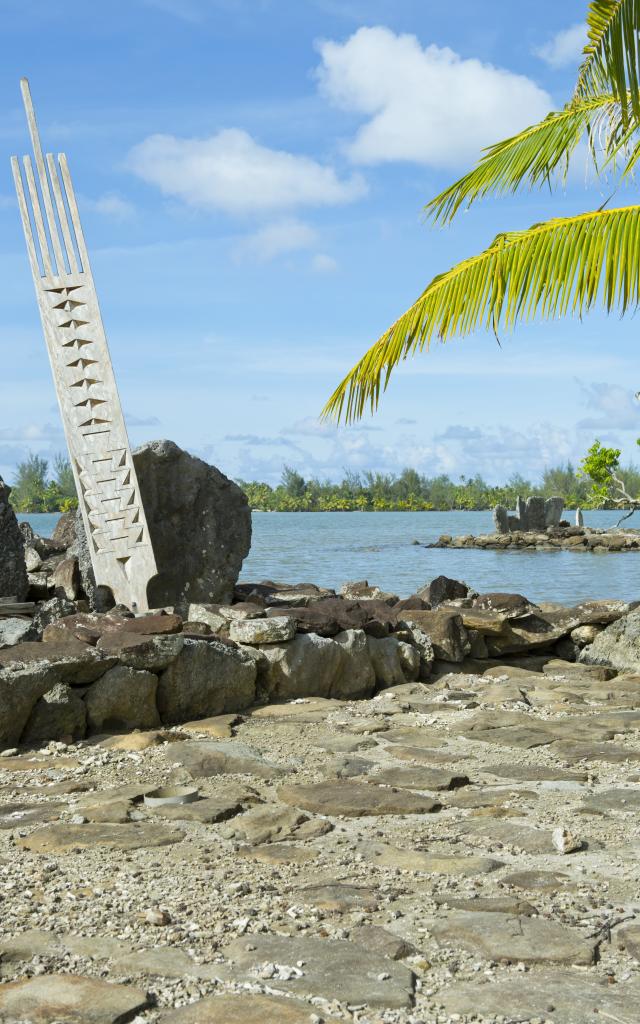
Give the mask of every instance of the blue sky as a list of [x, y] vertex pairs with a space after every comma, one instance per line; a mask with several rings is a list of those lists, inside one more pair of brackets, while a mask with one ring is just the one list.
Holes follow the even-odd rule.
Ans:
[[90, 7], [74, 0], [2, 0], [0, 55], [0, 265], [4, 290], [0, 310], [0, 473], [10, 481], [17, 461], [31, 450], [51, 457], [64, 443], [14, 196], [8, 157], [29, 151], [18, 79], [29, 76], [45, 149], [68, 153], [132, 444], [167, 436], [236, 477], [277, 480], [285, 462], [308, 474], [338, 479], [344, 468], [396, 471], [409, 464], [426, 473], [474, 474], [498, 482], [517, 470], [537, 478], [546, 465], [581, 455], [596, 435], [632, 455], [640, 428], [639, 377], [634, 356], [637, 321], [594, 314], [584, 320], [527, 326], [500, 341], [483, 334], [435, 348], [398, 370], [377, 415], [348, 430], [318, 423], [319, 410], [339, 380], [376, 337], [409, 305], [432, 276], [488, 244], [499, 230], [521, 228], [546, 217], [596, 207], [607, 197], [606, 186], [585, 182], [585, 164], [578, 161], [565, 188], [481, 203], [444, 230], [423, 223], [421, 205], [471, 165], [482, 147], [538, 119], [569, 96], [583, 42], [583, 0], [522, 5], [506, 0], [120, 0]]

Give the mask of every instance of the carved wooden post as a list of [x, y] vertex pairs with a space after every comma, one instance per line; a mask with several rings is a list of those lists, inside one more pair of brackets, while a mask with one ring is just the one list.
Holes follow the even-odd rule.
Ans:
[[26, 193], [19, 158], [12, 157], [12, 168], [38, 302], [96, 581], [112, 589], [115, 600], [137, 611], [148, 610], [147, 584], [157, 571], [107, 343], [69, 171], [65, 155], [43, 157], [27, 79], [20, 80], [35, 159], [35, 174], [30, 156], [23, 157]]

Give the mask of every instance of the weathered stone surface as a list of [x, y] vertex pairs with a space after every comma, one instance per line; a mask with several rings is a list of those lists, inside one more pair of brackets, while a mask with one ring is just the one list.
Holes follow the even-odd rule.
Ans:
[[77, 558], [73, 557], [69, 557], [64, 559], [58, 563], [53, 572], [51, 582], [56, 594], [72, 601], [76, 600], [80, 596], [82, 587], [82, 581]]
[[[207, 997], [178, 1010], [165, 1012], [160, 1018], [161, 1024], [268, 1024], [309, 1024], [312, 1011], [310, 1005], [297, 999], [277, 996], [244, 994], [242, 995], [223, 995]], [[323, 1019], [329, 1021], [336, 1018], [329, 1017], [323, 1012]]]
[[[368, 649], [376, 680], [381, 687], [387, 687], [402, 684], [406, 681], [405, 670], [401, 657], [400, 644], [395, 637], [376, 638], [371, 636], [367, 640]], [[413, 677], [417, 677], [416, 671]]]
[[103, 847], [114, 850], [128, 851], [143, 848], [164, 847], [181, 841], [185, 837], [183, 832], [160, 825], [147, 823], [111, 824], [89, 822], [81, 825], [66, 824], [58, 824], [45, 827], [19, 839], [18, 844], [26, 849], [39, 853], [53, 853], [66, 854], [78, 849], [90, 849], [94, 847]]
[[528, 891], [535, 891], [548, 893], [567, 889], [570, 885], [569, 877], [566, 873], [532, 869], [510, 873], [502, 879], [505, 885]]
[[526, 765], [506, 763], [484, 766], [479, 770], [484, 774], [490, 774], [494, 776], [511, 780], [536, 782], [540, 781], [585, 782], [588, 778], [588, 773], [581, 771], [567, 771], [553, 766], [547, 767], [539, 765]]
[[[51, 645], [39, 643], [25, 643], [0, 652], [0, 749], [13, 746], [18, 742], [37, 701], [54, 686], [62, 681], [85, 682], [95, 679], [110, 666], [111, 662], [101, 660], [94, 650], [81, 644]], [[52, 657], [50, 661], [42, 652], [47, 652], [52, 648]]]
[[84, 702], [71, 687], [59, 683], [43, 695], [36, 703], [21, 736], [21, 743], [34, 746], [53, 740], [59, 740], [65, 738], [84, 738], [86, 731], [86, 711]]
[[640, 923], [636, 922], [630, 922], [615, 932], [615, 938], [619, 946], [625, 949], [631, 956], [640, 962]]
[[117, 665], [106, 673], [89, 688], [84, 698], [89, 731], [96, 732], [123, 731], [133, 729], [153, 729], [161, 724], [156, 704], [156, 695], [158, 683], [157, 676], [149, 672], [135, 670], [123, 665]]
[[299, 994], [303, 993], [357, 1004], [366, 1003], [373, 1007], [403, 1007], [411, 1004], [415, 977], [405, 966], [374, 953], [358, 944], [342, 940], [325, 941], [321, 939], [278, 936], [252, 935], [250, 945], [242, 938], [222, 948], [224, 955], [233, 959], [236, 966], [249, 971], [265, 961], [282, 964], [294, 964], [298, 961], [304, 961], [302, 977], [277, 982], [278, 988]]
[[349, 582], [345, 583], [340, 589], [341, 596], [348, 600], [360, 601], [367, 600], [372, 600], [381, 601], [392, 606], [399, 600], [398, 596], [389, 592], [385, 592], [375, 585], [371, 585], [366, 581]]
[[286, 774], [285, 770], [259, 756], [246, 744], [238, 742], [187, 741], [173, 744], [170, 752], [171, 760], [183, 764], [193, 778], [207, 778], [219, 775], [234, 774], [250, 774], [268, 780], [280, 777]]
[[515, 1022], [537, 1019], [553, 1024], [584, 1024], [592, 1020], [631, 1022], [628, 1010], [640, 1000], [640, 987], [636, 980], [612, 985], [604, 978], [590, 977], [564, 970], [556, 970], [516, 975], [512, 974], [492, 981], [471, 981], [455, 984], [450, 988], [439, 992], [436, 1001], [448, 1015], [470, 1015], [470, 1019], [478, 1015], [489, 1020], [496, 1018]]
[[373, 693], [376, 683], [380, 681], [377, 676], [374, 659], [371, 654], [370, 643], [375, 639], [367, 636], [361, 629], [348, 629], [337, 634], [334, 638], [335, 643], [341, 648], [342, 654], [338, 677], [332, 688], [332, 695], [345, 700], [367, 697]]
[[588, 796], [582, 803], [580, 808], [584, 813], [606, 814], [610, 811], [637, 814], [640, 809], [640, 788], [632, 788], [624, 789], [620, 788], [601, 791]]
[[468, 785], [469, 779], [466, 775], [437, 768], [421, 767], [398, 767], [385, 769], [371, 776], [368, 781], [376, 784], [409, 789], [439, 791], [444, 790], [451, 790]]
[[27, 568], [26, 570], [23, 536], [19, 528], [15, 514], [8, 500], [12, 489], [0, 478], [0, 597], [11, 597], [18, 601], [24, 600], [27, 594], [28, 589]]
[[306, 864], [317, 859], [320, 851], [284, 843], [272, 843], [259, 846], [243, 846], [237, 851], [242, 858], [276, 866], [284, 864]]
[[331, 639], [311, 634], [301, 634], [285, 644], [267, 645], [261, 649], [268, 660], [268, 667], [261, 677], [261, 683], [270, 699], [278, 700], [309, 696], [329, 697], [340, 695], [334, 691], [339, 688], [338, 683], [343, 657], [342, 648]]
[[249, 551], [251, 536], [251, 516], [246, 497], [240, 488], [214, 467], [182, 450], [172, 442], [163, 440], [148, 443], [134, 451], [133, 457], [159, 574], [148, 588], [150, 604], [158, 608], [166, 605], [187, 606], [192, 603], [230, 603], [243, 560]]
[[531, 854], [549, 854], [553, 852], [552, 840], [550, 831], [536, 828], [507, 820], [500, 820], [480, 818], [473, 818], [459, 823], [457, 827], [459, 835], [479, 835], [485, 837], [487, 842], [515, 848]]
[[531, 916], [538, 913], [537, 909], [531, 904], [524, 900], [508, 896], [468, 898], [457, 898], [446, 894], [434, 897], [436, 904], [445, 908], [473, 913], [500, 913], [512, 916]]
[[341, 815], [349, 817], [395, 814], [422, 814], [437, 811], [441, 808], [441, 804], [430, 797], [420, 796], [406, 790], [395, 792], [389, 788], [344, 780], [337, 780], [306, 785], [281, 787], [278, 798], [289, 804], [309, 811], [327, 815]]
[[579, 659], [581, 663], [611, 666], [619, 670], [637, 671], [640, 664], [640, 608], [628, 613], [602, 630], [593, 642], [584, 648], [580, 654]]
[[507, 914], [486, 913], [468, 914], [451, 914], [447, 919], [433, 922], [431, 926], [432, 935], [443, 945], [458, 946], [497, 962], [554, 963], [589, 965], [594, 962], [597, 942], [585, 938], [579, 933], [556, 923], [537, 918], [512, 916]]
[[58, 643], [27, 642], [0, 652], [0, 673], [14, 674], [26, 672], [45, 678], [52, 684], [60, 681], [78, 685], [86, 684], [94, 681], [115, 663], [107, 657], [102, 658], [99, 652], [79, 642]]
[[[66, 617], [76, 612], [76, 606], [65, 596], [56, 596], [42, 602], [37, 607], [32, 622], [34, 635], [39, 638], [51, 624], [62, 622]], [[56, 639], [65, 642], [76, 639], [68, 634]]]
[[122, 1024], [151, 1004], [146, 993], [129, 985], [117, 985], [94, 978], [89, 978], [66, 974], [62, 975], [48, 974], [0, 985], [0, 1020], [9, 1022], [27, 1021], [31, 1024]]
[[72, 546], [76, 539], [76, 512], [70, 511], [61, 515], [52, 533], [51, 539], [61, 550], [65, 550]]
[[277, 843], [295, 838], [299, 828], [311, 822], [308, 815], [297, 809], [281, 804], [270, 804], [265, 807], [261, 806], [253, 808], [243, 814], [221, 829], [222, 834], [228, 838], [236, 839], [254, 846], [258, 846], [270, 843]]
[[268, 618], [260, 618], [230, 621], [229, 635], [232, 640], [245, 644], [262, 644], [279, 643], [292, 639], [296, 632], [296, 623], [294, 617], [284, 616], [276, 616]]
[[333, 912], [344, 913], [358, 910], [373, 911], [378, 910], [379, 898], [375, 889], [342, 883], [324, 883], [295, 889], [295, 900], [305, 904], [309, 904], [320, 909]]
[[504, 505], [498, 504], [493, 508], [493, 519], [497, 534], [509, 534], [509, 523], [508, 510]]
[[180, 634], [158, 635], [146, 635], [119, 629], [103, 633], [97, 642], [97, 648], [103, 655], [114, 657], [122, 664], [134, 669], [158, 673], [169, 667], [180, 656], [186, 639]]
[[357, 851], [367, 860], [379, 866], [406, 871], [440, 874], [448, 876], [473, 876], [487, 874], [504, 866], [502, 862], [494, 858], [472, 855], [431, 854], [427, 851], [396, 847], [382, 842], [362, 841], [357, 844]]
[[168, 805], [151, 809], [154, 816], [166, 819], [184, 822], [196, 822], [207, 824], [225, 821], [236, 816], [248, 805], [254, 802], [256, 798], [255, 793], [249, 789], [233, 786], [222, 795], [204, 798], [190, 803], [176, 806]]
[[28, 639], [32, 629], [32, 624], [30, 619], [15, 617], [0, 617], [0, 650], [13, 646]]
[[406, 613], [405, 620], [409, 626], [416, 625], [430, 638], [435, 657], [445, 661], [456, 662], [461, 662], [470, 651], [470, 645], [468, 635], [463, 623], [460, 613], [457, 609], [440, 608], [433, 611], [414, 611]]
[[200, 717], [207, 717], [244, 710], [256, 699], [256, 666], [253, 660], [243, 651], [218, 641], [185, 640], [184, 645], [178, 656], [160, 677], [157, 694], [158, 709], [163, 723], [175, 723]]
[[432, 580], [426, 585], [417, 591], [417, 596], [425, 601], [434, 609], [445, 601], [466, 598], [470, 592], [469, 586], [464, 582], [453, 579], [440, 575]]

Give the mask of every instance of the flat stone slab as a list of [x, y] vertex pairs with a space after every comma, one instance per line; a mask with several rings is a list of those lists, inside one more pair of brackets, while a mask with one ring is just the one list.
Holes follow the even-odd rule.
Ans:
[[614, 932], [614, 940], [618, 945], [623, 947], [631, 956], [640, 962], [640, 923], [631, 922], [620, 929]]
[[549, 1024], [585, 1024], [589, 1021], [610, 1021], [622, 1024], [632, 1024], [640, 996], [640, 986], [636, 980], [612, 985], [603, 980], [592, 978], [566, 970], [548, 971], [528, 972], [523, 975], [509, 975], [494, 981], [475, 981], [460, 983], [438, 993], [434, 1001], [449, 1015], [457, 1014], [490, 1019], [496, 1018], [515, 1023], [538, 1019]]
[[[160, 1016], [160, 1024], [277, 1024], [309, 1024], [314, 1006], [293, 998], [263, 995], [219, 995], [205, 998], [175, 1011], [166, 1012]], [[334, 1020], [323, 1011], [323, 1019]]]
[[252, 775], [269, 780], [288, 774], [284, 769], [264, 759], [244, 743], [233, 741], [228, 742], [200, 741], [189, 741], [172, 744], [169, 753], [171, 761], [181, 763], [193, 778], [207, 778], [219, 775], [234, 774], [243, 774]]
[[452, 762], [475, 760], [474, 755], [439, 749], [433, 749], [417, 746], [402, 746], [398, 744], [391, 744], [386, 751], [399, 760], [416, 762], [420, 764], [431, 765], [448, 764]]
[[472, 876], [489, 873], [503, 866], [503, 862], [490, 857], [467, 855], [432, 855], [423, 851], [397, 847], [384, 843], [365, 840], [357, 844], [356, 849], [366, 859], [381, 867], [396, 868], [400, 870], [458, 876]]
[[240, 847], [238, 853], [240, 857], [271, 865], [292, 864], [304, 864], [317, 859], [319, 851], [284, 843], [272, 843], [254, 847], [248, 846]]
[[0, 1021], [27, 1021], [31, 1024], [121, 1024], [149, 1006], [147, 994], [129, 985], [118, 985], [96, 979], [69, 975], [41, 975], [29, 979], [0, 985]]
[[433, 898], [437, 905], [452, 909], [474, 913], [500, 913], [518, 916], [531, 916], [538, 913], [537, 909], [527, 901], [518, 899], [514, 897], [482, 897], [465, 899], [450, 897], [446, 895], [438, 895]]
[[426, 796], [420, 796], [405, 790], [395, 791], [391, 788], [342, 780], [337, 780], [313, 784], [281, 787], [278, 797], [286, 803], [314, 812], [326, 815], [340, 815], [350, 817], [402, 814], [421, 814], [430, 813], [440, 810], [442, 805], [438, 801]]
[[[252, 935], [250, 944], [244, 936], [222, 949], [223, 955], [234, 960], [236, 968], [241, 968], [255, 978], [260, 966], [266, 962], [292, 966], [303, 960], [303, 976], [286, 981], [280, 980], [270, 982], [282, 990], [352, 1003], [362, 1003], [381, 1008], [399, 1008], [411, 1005], [415, 980], [412, 972], [403, 965], [372, 952], [367, 948], [351, 941], [260, 935]], [[247, 949], [247, 944], [255, 948]]]
[[410, 789], [434, 791], [452, 790], [468, 785], [470, 780], [466, 775], [437, 768], [419, 767], [395, 767], [389, 768], [370, 776], [367, 781], [374, 784]]
[[512, 726], [508, 727], [464, 732], [461, 734], [471, 740], [492, 744], [523, 749], [529, 749], [550, 744], [556, 737], [551, 733], [542, 728], [522, 726]]
[[189, 803], [175, 806], [167, 805], [149, 809], [154, 816], [177, 821], [187, 821], [208, 824], [227, 820], [241, 813], [246, 806], [254, 802], [256, 798], [255, 794], [248, 791], [244, 793], [231, 791], [218, 796], [209, 797]]
[[236, 818], [229, 824], [222, 827], [220, 831], [223, 836], [256, 846], [290, 840], [302, 826], [312, 824], [307, 814], [284, 804], [267, 804], [269, 805], [252, 808]]
[[467, 788], [453, 794], [447, 798], [447, 805], [459, 808], [472, 809], [495, 806], [500, 806], [520, 800], [530, 803], [534, 802], [539, 798], [537, 793], [525, 790], [515, 790], [507, 787], [500, 789], [485, 787]]
[[636, 813], [640, 810], [640, 787], [633, 789], [612, 789], [593, 794], [585, 799], [580, 806], [580, 810], [585, 813], [606, 814], [611, 811], [617, 812]]
[[631, 750], [618, 744], [603, 742], [575, 742], [568, 740], [561, 740], [553, 744], [551, 751], [564, 761], [571, 764], [584, 760], [588, 761], [597, 760], [611, 763], [640, 762], [640, 752]]
[[321, 909], [340, 913], [359, 910], [374, 911], [378, 909], [379, 897], [374, 889], [342, 883], [330, 883], [308, 886], [297, 889], [293, 893], [296, 902], [312, 905]]
[[555, 854], [550, 831], [540, 829], [503, 820], [469, 819], [457, 825], [459, 835], [478, 835], [483, 837], [492, 844], [498, 842], [505, 846], [513, 846], [532, 854]]
[[568, 771], [550, 766], [511, 764], [505, 763], [479, 767], [479, 771], [484, 774], [490, 774], [497, 777], [517, 781], [531, 782], [546, 781], [569, 781], [584, 782], [588, 780], [588, 773], [584, 771]]
[[59, 824], [45, 827], [17, 840], [19, 846], [37, 853], [57, 853], [64, 854], [79, 850], [97, 847], [126, 851], [142, 848], [161, 847], [180, 842], [184, 837], [184, 832], [149, 823], [107, 824], [89, 822], [81, 825]]
[[573, 887], [568, 875], [562, 872], [557, 872], [533, 869], [515, 872], [503, 877], [502, 881], [506, 885], [530, 891], [553, 892]]
[[551, 963], [590, 965], [595, 961], [597, 943], [566, 927], [543, 919], [492, 913], [460, 913], [452, 915], [445, 920], [432, 922], [430, 930], [439, 943], [443, 945], [463, 948], [497, 962]]

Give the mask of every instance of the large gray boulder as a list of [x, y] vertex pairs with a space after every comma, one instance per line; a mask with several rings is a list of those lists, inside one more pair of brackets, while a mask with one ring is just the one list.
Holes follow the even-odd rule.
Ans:
[[621, 618], [607, 626], [596, 638], [594, 642], [585, 647], [580, 654], [578, 660], [583, 663], [610, 666], [616, 669], [632, 672], [640, 672], [640, 608], [636, 608]]
[[137, 449], [133, 456], [159, 574], [149, 585], [149, 600], [152, 607], [171, 605], [186, 607], [193, 602], [230, 604], [243, 561], [251, 547], [251, 515], [247, 499], [243, 491], [216, 468], [182, 450], [171, 441], [152, 441]]
[[[230, 604], [243, 561], [249, 551], [251, 539], [251, 513], [244, 492], [217, 469], [166, 440], [147, 442], [132, 453], [159, 575], [149, 583], [148, 594], [150, 607], [174, 606], [186, 613], [191, 603]], [[82, 520], [79, 512], [76, 522], [77, 542], [68, 552], [78, 558], [83, 587], [93, 609], [103, 612], [113, 605], [109, 595], [96, 586]]]
[[85, 696], [85, 703], [88, 727], [91, 732], [118, 731], [137, 729], [148, 730], [160, 725], [160, 719], [156, 705], [157, 676], [147, 671], [138, 671], [123, 665], [117, 665], [112, 668], [89, 688]]
[[256, 665], [254, 659], [243, 651], [216, 640], [203, 641], [187, 639], [178, 656], [160, 676], [157, 693], [157, 703], [162, 723], [173, 724], [199, 718], [241, 711], [254, 702], [256, 690]]
[[28, 589], [28, 582], [24, 550], [24, 541], [14, 512], [9, 502], [11, 489], [0, 476], [0, 597], [13, 597], [20, 602], [26, 597]]
[[59, 740], [70, 737], [74, 739], [84, 738], [86, 730], [86, 711], [84, 701], [71, 687], [58, 683], [36, 703], [28, 720], [21, 738], [21, 743], [31, 746], [38, 746], [51, 740]]

